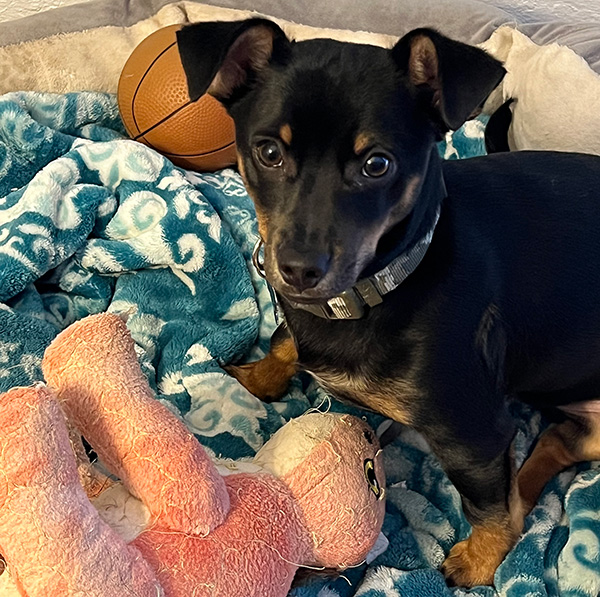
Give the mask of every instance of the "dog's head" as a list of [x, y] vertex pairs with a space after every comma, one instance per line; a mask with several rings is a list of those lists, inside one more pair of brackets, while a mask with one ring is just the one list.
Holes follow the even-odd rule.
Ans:
[[431, 162], [436, 160], [434, 144], [445, 131], [458, 128], [483, 102], [505, 73], [500, 63], [478, 49], [456, 42], [428, 29], [415, 30], [405, 36], [391, 49], [319, 39], [292, 43], [277, 25], [263, 18], [238, 22], [193, 24], [178, 31], [178, 45], [192, 101], [207, 92], [222, 102], [234, 118], [240, 170], [256, 206], [260, 232], [265, 242], [265, 269], [269, 280], [278, 292], [297, 302], [328, 299], [354, 284], [392, 234], [401, 228], [420, 201]]

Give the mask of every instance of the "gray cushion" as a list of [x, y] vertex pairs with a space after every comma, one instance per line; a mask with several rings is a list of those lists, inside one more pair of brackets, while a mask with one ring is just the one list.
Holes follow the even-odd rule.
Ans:
[[[476, 43], [485, 40], [496, 27], [510, 20], [510, 16], [503, 11], [474, 0], [345, 0], [341, 1], [289, 0], [208, 0], [203, 3], [217, 6], [250, 10], [312, 26], [365, 31], [398, 35], [420, 26], [433, 26], [456, 38]], [[88, 3], [68, 6], [5, 23], [0, 23], [0, 45], [4, 45], [46, 37], [53, 34], [71, 32], [109, 25], [129, 26], [156, 13], [160, 8], [173, 0], [94, 0]]]
[[[483, 42], [500, 25], [514, 23], [514, 17], [502, 10], [475, 0], [335, 0], [318, 2], [314, 0], [206, 0], [204, 4], [250, 10], [312, 26], [375, 32], [399, 36], [416, 27], [427, 26], [438, 28], [442, 32], [457, 39], [472, 43]], [[0, 24], [0, 46], [46, 37], [54, 34], [78, 31], [109, 25], [129, 26], [154, 14], [171, 0], [94, 0], [87, 3], [59, 8], [14, 21]], [[519, 28], [537, 43], [555, 42], [566, 45], [585, 58], [596, 71], [600, 73], [600, 23], [569, 24], [562, 22], [520, 24]]]

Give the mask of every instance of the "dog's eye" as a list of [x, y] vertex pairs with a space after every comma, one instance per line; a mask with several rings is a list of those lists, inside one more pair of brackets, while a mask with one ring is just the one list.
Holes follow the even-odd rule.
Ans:
[[389, 158], [382, 154], [372, 154], [366, 161], [363, 166], [362, 173], [365, 176], [373, 178], [384, 176], [390, 169], [391, 162]]
[[273, 140], [265, 140], [258, 144], [256, 148], [256, 153], [262, 165], [268, 168], [275, 168], [280, 167], [283, 163], [283, 153], [279, 144]]

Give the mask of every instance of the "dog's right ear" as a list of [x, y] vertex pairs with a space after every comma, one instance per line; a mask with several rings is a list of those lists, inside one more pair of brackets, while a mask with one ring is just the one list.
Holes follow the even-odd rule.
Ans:
[[190, 99], [194, 102], [205, 93], [212, 95], [227, 107], [246, 92], [259, 77], [262, 71], [273, 61], [284, 61], [289, 51], [290, 43], [279, 26], [266, 19], [255, 18], [244, 21], [228, 22], [210, 22], [187, 25], [177, 32], [177, 42], [180, 56], [187, 80]]
[[450, 39], [433, 30], [424, 28], [411, 31], [398, 41], [392, 50], [392, 56], [429, 112], [440, 125], [440, 131], [456, 130], [479, 108], [505, 75], [505, 71], [501, 63], [479, 48]]

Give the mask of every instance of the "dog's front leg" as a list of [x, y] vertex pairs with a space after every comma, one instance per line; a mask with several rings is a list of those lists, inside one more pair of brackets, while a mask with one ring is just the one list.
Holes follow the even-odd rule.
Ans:
[[512, 461], [511, 444], [514, 433], [513, 424], [503, 406], [488, 410], [490, 404], [482, 403], [479, 410], [465, 410], [465, 404], [458, 401], [457, 405], [461, 413], [444, 412], [437, 422], [427, 423], [422, 431], [441, 462], [448, 476], [461, 495], [464, 512], [472, 528], [471, 536], [453, 547], [443, 565], [443, 571], [450, 583], [467, 587], [493, 584], [495, 570], [515, 543], [522, 529], [524, 514], [515, 487]]
[[272, 336], [269, 353], [262, 360], [242, 365], [232, 365], [225, 367], [226, 371], [240, 382], [251, 393], [264, 401], [269, 402], [280, 397], [286, 392], [291, 378], [296, 374], [298, 357], [295, 344], [285, 325], [280, 325]]
[[[455, 545], [451, 550], [443, 565], [443, 572], [450, 583], [467, 587], [479, 585], [493, 585], [495, 571], [517, 540], [522, 530], [525, 511], [521, 505], [512, 474], [511, 474], [507, 495], [503, 494], [501, 499], [490, 501], [481, 506], [474, 505], [468, 497], [472, 490], [467, 490], [467, 495], [462, 494], [463, 508], [472, 528], [469, 538]], [[508, 480], [497, 473], [504, 467], [502, 463], [508, 458], [508, 454], [500, 454], [498, 459], [482, 469], [487, 472], [500, 483], [504, 484]], [[487, 491], [491, 489], [485, 483], [475, 489], [475, 491]]]

